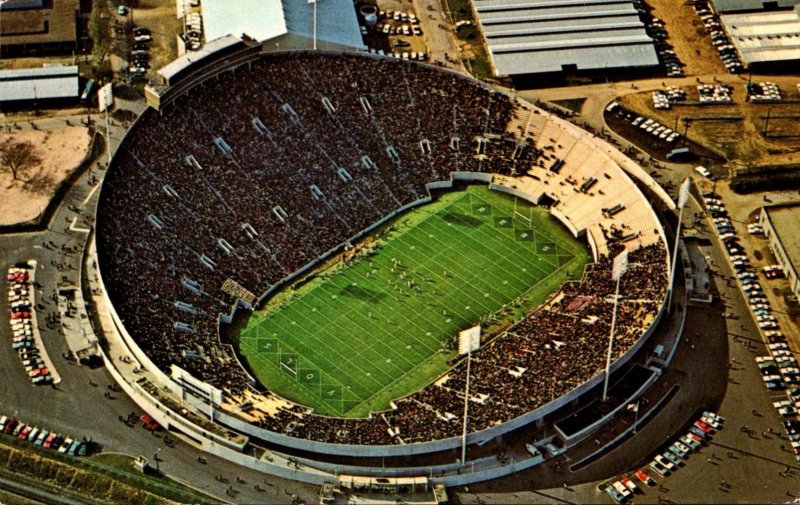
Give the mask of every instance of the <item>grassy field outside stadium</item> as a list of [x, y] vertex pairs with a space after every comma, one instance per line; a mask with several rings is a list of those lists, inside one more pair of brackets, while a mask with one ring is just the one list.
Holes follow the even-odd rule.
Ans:
[[315, 409], [319, 414], [353, 417], [388, 408], [391, 400], [415, 391], [448, 369], [448, 360], [454, 356], [457, 332], [479, 323], [485, 327], [516, 319], [546, 298], [567, 279], [579, 277], [585, 264], [591, 259], [587, 248], [574, 239], [546, 210], [482, 186], [470, 186], [462, 191], [445, 193], [431, 203], [406, 213], [363, 243], [353, 257], [332, 262], [274, 296], [264, 308], [253, 313], [239, 337], [239, 350], [260, 383], [277, 394]]

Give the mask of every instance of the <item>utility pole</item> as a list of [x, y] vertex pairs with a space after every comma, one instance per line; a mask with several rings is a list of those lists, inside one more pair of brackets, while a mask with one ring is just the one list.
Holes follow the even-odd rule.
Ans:
[[769, 105], [767, 115], [765, 121], [765, 123], [763, 135], [765, 138], [768, 136], [768, 129], [771, 113], [771, 105]]

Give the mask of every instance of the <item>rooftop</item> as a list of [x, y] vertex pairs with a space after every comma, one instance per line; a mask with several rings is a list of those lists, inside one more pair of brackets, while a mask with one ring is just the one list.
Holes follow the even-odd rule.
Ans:
[[786, 8], [798, 5], [799, 0], [714, 0], [715, 9], [719, 12], [754, 11], [781, 8]]
[[165, 79], [167, 83], [182, 71], [189, 68], [192, 64], [202, 60], [217, 52], [241, 43], [242, 39], [237, 36], [229, 35], [212, 40], [203, 46], [197, 51], [187, 52], [177, 58], [160, 69], [158, 73]]
[[[313, 3], [306, 0], [240, 0], [233, 2], [226, 0], [204, 0], [202, 10], [206, 40], [213, 40], [230, 34], [238, 36], [245, 34], [259, 41], [271, 40], [284, 35], [293, 34], [309, 38], [313, 37]], [[362, 48], [363, 44], [354, 5], [350, 0], [322, 0], [317, 3], [317, 36], [318, 40], [350, 47]]]
[[274, 38], [287, 33], [287, 29], [281, 0], [238, 0], [234, 2], [226, 0], [203, 0], [202, 5], [202, 14], [206, 40], [211, 41], [230, 34], [241, 37], [244, 33], [256, 40], [261, 41]]
[[748, 64], [792, 60], [800, 60], [800, 5], [794, 9], [781, 11], [768, 11], [753, 13], [727, 14], [722, 15], [721, 19], [744, 62]]
[[771, 206], [764, 207], [771, 223], [788, 257], [788, 259], [796, 272], [800, 272], [800, 234], [797, 233], [797, 224], [800, 223], [800, 202], [791, 204]]
[[8, 6], [4, 4], [0, 18], [0, 34], [3, 40], [3, 45], [32, 44], [42, 43], [75, 42], [77, 38], [77, 13], [79, 9], [79, 0], [52, 0], [52, 8], [36, 8], [33, 2], [16, 3]]
[[652, 39], [647, 34], [631, 0], [475, 0], [474, 4], [498, 75], [513, 75], [562, 71], [563, 66], [573, 65], [579, 70], [655, 66], [658, 62]]
[[52, 66], [39, 68], [10, 70], [0, 70], [0, 101], [4, 102], [66, 98], [76, 98], [79, 94], [78, 66]]

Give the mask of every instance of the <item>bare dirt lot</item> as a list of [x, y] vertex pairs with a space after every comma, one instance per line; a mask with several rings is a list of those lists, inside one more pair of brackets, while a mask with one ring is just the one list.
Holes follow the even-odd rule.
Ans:
[[20, 174], [17, 181], [13, 181], [11, 173], [4, 170], [0, 174], [0, 226], [24, 223], [35, 219], [47, 205], [58, 185], [76, 169], [88, 154], [91, 138], [86, 127], [70, 126], [48, 131], [26, 130], [9, 133], [0, 133], [0, 142], [29, 142], [33, 145], [32, 158], [37, 158], [24, 173]]
[[[743, 165], [780, 165], [800, 162], [800, 122], [786, 117], [800, 112], [800, 103], [753, 104], [745, 101], [745, 87], [743, 82], [733, 86], [733, 103], [721, 105], [689, 106], [674, 106], [669, 110], [655, 110], [650, 93], [631, 94], [621, 98], [619, 102], [625, 107], [669, 125], [674, 125], [677, 118], [681, 126], [685, 117], [693, 118], [688, 131], [689, 138], [719, 153], [732, 162]], [[797, 100], [796, 84], [797, 78], [777, 78], [773, 80], [779, 84], [786, 98]], [[778, 116], [770, 121], [768, 136], [763, 135], [768, 112], [772, 116]], [[741, 119], [701, 119], [721, 116], [741, 116]], [[697, 95], [696, 87], [685, 88], [690, 98]]]
[[672, 44], [678, 57], [685, 65], [684, 70], [686, 75], [705, 75], [724, 74], [726, 71], [720, 59], [702, 22], [689, 2], [677, 2], [673, 0], [646, 0], [647, 4], [652, 7], [652, 15], [664, 21], [669, 37], [668, 42]]
[[150, 66], [146, 75], [147, 78], [154, 78], [156, 71], [177, 57], [177, 46], [176, 35], [182, 31], [181, 20], [177, 18], [175, 1], [171, 2], [163, 0], [139, 0], [135, 8], [130, 9], [129, 20], [132, 18], [134, 26], [150, 28], [153, 40], [149, 48]]

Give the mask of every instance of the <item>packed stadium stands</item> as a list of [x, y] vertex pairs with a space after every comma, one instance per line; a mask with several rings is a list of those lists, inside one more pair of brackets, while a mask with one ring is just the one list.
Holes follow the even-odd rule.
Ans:
[[277, 433], [327, 442], [358, 444], [399, 444], [459, 435], [466, 366], [460, 361], [438, 381], [394, 403], [392, 409], [364, 419], [327, 418], [267, 393], [257, 395], [230, 347], [219, 342], [218, 314], [229, 313], [236, 299], [221, 287], [234, 280], [240, 291], [261, 295], [300, 268], [320, 258], [396, 210], [428, 195], [427, 183], [450, 180], [452, 172], [493, 173], [493, 183], [529, 195], [534, 202], [548, 196], [552, 210], [591, 242], [597, 257], [582, 279], [568, 282], [548, 302], [489, 343], [473, 357], [469, 431], [485, 429], [545, 405], [590, 379], [604, 367], [614, 290], [610, 258], [626, 247], [630, 252], [631, 275], [623, 277], [615, 356], [622, 356], [636, 343], [659, 313], [667, 286], [667, 254], [657, 219], [641, 194], [608, 155], [593, 149], [593, 137], [579, 135], [550, 116], [478, 82], [432, 67], [369, 56], [301, 52], [274, 54], [195, 86], [160, 113], [149, 109], [122, 143], [104, 184], [98, 216], [97, 243], [104, 282], [121, 321], [135, 342], [165, 372], [173, 363], [227, 392], [228, 398], [256, 405], [241, 417]]

